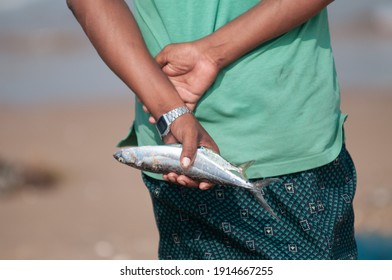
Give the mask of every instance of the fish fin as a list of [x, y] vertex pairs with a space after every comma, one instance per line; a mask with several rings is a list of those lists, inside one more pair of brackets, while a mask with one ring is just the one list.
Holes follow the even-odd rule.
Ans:
[[272, 209], [264, 198], [260, 190], [258, 190], [250, 189], [251, 192], [255, 197], [258, 201], [261, 206], [271, 215], [277, 220], [280, 220], [273, 210]]
[[253, 182], [254, 188], [249, 190], [251, 191], [251, 192], [256, 198], [259, 202], [261, 206], [277, 220], [280, 220], [264, 198], [262, 193], [261, 191], [264, 187], [276, 182], [281, 182], [281, 180], [276, 178], [266, 178], [268, 179], [264, 179]]
[[252, 161], [248, 161], [241, 164], [236, 167], [239, 169], [242, 176], [247, 179], [246, 172], [247, 169], [253, 164], [254, 164], [255, 161], [253, 159]]
[[256, 181], [252, 183], [255, 188], [260, 189], [261, 189], [274, 183], [282, 182], [282, 180], [277, 178], [266, 178], [264, 179], [263, 179]]

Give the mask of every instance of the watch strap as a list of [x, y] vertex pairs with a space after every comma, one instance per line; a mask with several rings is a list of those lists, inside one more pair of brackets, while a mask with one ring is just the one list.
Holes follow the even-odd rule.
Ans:
[[164, 114], [167, 120], [169, 125], [176, 119], [182, 115], [187, 113], [191, 113], [187, 106], [180, 106], [182, 107], [178, 107], [170, 111], [165, 114]]
[[182, 106], [175, 108], [164, 114], [159, 118], [156, 124], [157, 129], [159, 133], [162, 138], [167, 135], [170, 131], [170, 125], [179, 117], [187, 113], [192, 113], [188, 108], [187, 106]]

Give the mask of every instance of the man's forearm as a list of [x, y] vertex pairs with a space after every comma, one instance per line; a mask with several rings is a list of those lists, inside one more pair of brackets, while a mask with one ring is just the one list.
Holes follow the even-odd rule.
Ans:
[[123, 0], [67, 0], [68, 5], [81, 25], [88, 37], [103, 60], [112, 70], [117, 75], [134, 91], [142, 102], [150, 111], [152, 115], [156, 118], [176, 107], [183, 105], [183, 102], [169, 80], [149, 53], [144, 43], [142, 36], [130, 10]]
[[305, 22], [318, 13], [334, 0], [264, 0], [240, 16], [225, 25], [210, 35], [198, 41], [206, 51], [208, 55], [218, 66], [221, 69], [261, 44], [285, 33]]

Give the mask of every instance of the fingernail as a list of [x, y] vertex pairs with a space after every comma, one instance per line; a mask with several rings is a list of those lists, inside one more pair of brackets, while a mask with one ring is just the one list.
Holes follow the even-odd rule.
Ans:
[[190, 158], [186, 157], [185, 156], [182, 160], [182, 164], [184, 168], [188, 168], [189, 167], [191, 162]]
[[202, 190], [207, 190], [211, 188], [210, 184], [201, 182], [199, 186], [199, 189]]

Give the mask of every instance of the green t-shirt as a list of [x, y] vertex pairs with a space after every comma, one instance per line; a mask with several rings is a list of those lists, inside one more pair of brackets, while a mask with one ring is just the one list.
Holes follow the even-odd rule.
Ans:
[[[275, 176], [302, 171], [324, 165], [334, 160], [339, 153], [343, 142], [343, 124], [346, 117], [340, 110], [340, 94], [330, 42], [327, 11], [324, 10], [304, 24], [281, 36], [265, 43], [239, 59], [221, 71], [212, 87], [205, 93], [194, 112], [197, 118], [219, 146], [222, 156], [234, 164], [255, 160], [254, 164], [247, 170], [248, 178], [255, 178]], [[162, 0], [134, 0], [135, 16], [150, 52], [154, 57], [166, 44], [196, 40], [209, 34], [257, 4], [258, 0], [206, 0], [190, 1]], [[138, 145], [153, 145], [162, 144], [155, 127], [148, 122], [148, 116], [137, 101], [134, 125], [131, 131], [136, 132]], [[121, 142], [120, 146], [135, 144], [135, 138], [131, 132], [127, 139]], [[156, 175], [152, 177], [160, 179], [162, 175]]]

